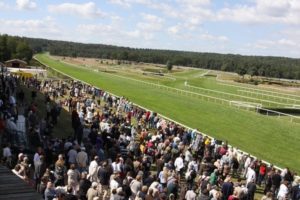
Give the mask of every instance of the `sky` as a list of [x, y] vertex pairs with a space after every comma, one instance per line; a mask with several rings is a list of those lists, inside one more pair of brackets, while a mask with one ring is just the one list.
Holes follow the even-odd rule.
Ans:
[[91, 1], [77, 0], [70, 1], [58, 0], [0, 0], [0, 34], [5, 34], [31, 37], [71, 41], [87, 43], [97, 43], [139, 48], [166, 49], [205, 52], [227, 53], [247, 55], [282, 56], [300, 58], [300, 0], [97, 0]]

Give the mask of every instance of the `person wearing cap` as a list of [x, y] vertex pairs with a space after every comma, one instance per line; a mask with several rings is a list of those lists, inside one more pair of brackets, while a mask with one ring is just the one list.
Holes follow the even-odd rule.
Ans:
[[87, 199], [88, 200], [93, 200], [94, 198], [99, 196], [100, 195], [97, 188], [98, 187], [98, 183], [97, 182], [93, 182], [91, 186], [88, 190], [86, 195]]

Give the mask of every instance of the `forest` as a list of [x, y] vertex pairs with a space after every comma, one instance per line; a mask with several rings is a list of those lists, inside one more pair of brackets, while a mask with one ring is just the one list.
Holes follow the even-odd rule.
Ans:
[[[296, 59], [284, 57], [260, 56], [247, 56], [232, 54], [225, 54], [213, 53], [167, 50], [120, 47], [111, 45], [95, 44], [88, 44], [64, 41], [30, 38], [25, 38], [15, 37], [17, 41], [26, 42], [30, 47], [34, 53], [45, 52], [50, 52], [51, 55], [78, 57], [87, 57], [103, 59], [113, 59], [123, 61], [141, 62], [148, 63], [165, 64], [170, 62], [174, 65], [220, 70], [230, 72], [236, 72], [242, 76], [246, 74], [253, 76], [261, 76], [292, 79], [300, 79], [300, 59]], [[23, 56], [18, 54], [18, 50], [14, 52], [10, 53], [10, 55], [15, 55], [19, 58]], [[2, 48], [0, 50], [0, 60], [2, 60], [3, 55]], [[10, 46], [8, 42], [7, 49]], [[2, 44], [2, 39], [1, 38], [0, 43]]]
[[10, 59], [17, 58], [28, 62], [32, 59], [33, 51], [24, 38], [17, 37], [5, 35], [0, 35], [0, 62], [4, 62]]

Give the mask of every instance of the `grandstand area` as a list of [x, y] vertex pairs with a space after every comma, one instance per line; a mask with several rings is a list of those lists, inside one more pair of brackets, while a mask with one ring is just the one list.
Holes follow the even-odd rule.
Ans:
[[[231, 81], [217, 79], [219, 72], [207, 70], [175, 67], [172, 73], [167, 73], [164, 67], [145, 64], [123, 64], [119, 65], [113, 61], [92, 59], [53, 57], [46, 54], [39, 54], [35, 58], [43, 64], [64, 74], [102, 88], [117, 95], [126, 97], [135, 103], [166, 116], [181, 123], [221, 140], [226, 140], [235, 147], [282, 167], [288, 166], [295, 171], [300, 164], [299, 155], [300, 148], [298, 144], [300, 127], [300, 121], [298, 116], [285, 112], [272, 111], [281, 108], [299, 109], [296, 105], [300, 104], [300, 95], [299, 91], [284, 92], [279, 90], [264, 89], [259, 87], [238, 84]], [[258, 112], [263, 109], [268, 112]]]

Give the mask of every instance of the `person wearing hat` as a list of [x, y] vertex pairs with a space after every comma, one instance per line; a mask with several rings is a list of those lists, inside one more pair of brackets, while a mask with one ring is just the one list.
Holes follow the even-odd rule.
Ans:
[[98, 184], [97, 182], [93, 182], [90, 188], [88, 189], [86, 197], [87, 197], [87, 200], [93, 200], [94, 198], [99, 196], [100, 195], [97, 189], [98, 185]]

